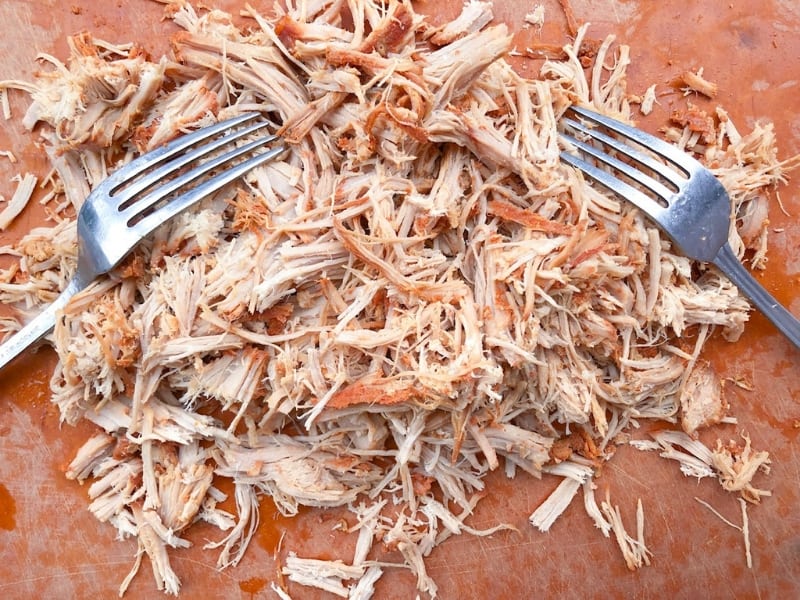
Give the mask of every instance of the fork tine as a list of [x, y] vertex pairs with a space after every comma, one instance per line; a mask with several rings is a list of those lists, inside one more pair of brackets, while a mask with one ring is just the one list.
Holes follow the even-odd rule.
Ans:
[[231, 118], [179, 137], [164, 145], [154, 149], [132, 161], [124, 167], [109, 175], [98, 187], [106, 194], [145, 171], [180, 153], [202, 141], [210, 138], [228, 129], [245, 123], [261, 116], [258, 112], [249, 112]]
[[[587, 126], [573, 119], [566, 118], [562, 120], [569, 128], [595, 140], [638, 163], [658, 175], [673, 186], [675, 192], [686, 183], [688, 174], [684, 174], [683, 169], [680, 173], [673, 168], [659, 161], [642, 151], [636, 149], [628, 143], [605, 134], [597, 128]], [[636, 173], [644, 173], [640, 169], [636, 169]]]
[[[201, 145], [196, 143], [208, 139], [210, 135], [204, 135], [196, 139], [195, 143], [191, 145], [184, 144], [165, 155], [158, 156], [155, 161], [150, 161], [149, 165], [145, 164], [145, 170], [140, 170], [141, 177], [131, 180], [137, 175], [128, 173], [128, 177], [108, 192], [112, 199], [116, 202], [121, 211], [128, 207], [129, 203], [146, 190], [157, 185], [162, 189], [166, 189], [164, 182], [169, 175], [232, 142], [245, 137], [269, 125], [268, 121], [261, 121], [220, 137]], [[268, 141], [274, 141], [275, 135]], [[191, 148], [188, 152], [180, 153]]]
[[619, 135], [632, 140], [652, 151], [681, 168], [688, 176], [697, 170], [698, 165], [694, 159], [678, 148], [637, 128], [629, 126], [616, 120], [579, 106], [572, 106], [569, 110], [589, 121], [598, 124]]
[[[617, 159], [594, 146], [567, 134], [561, 134], [562, 138], [577, 148], [583, 153], [592, 157], [619, 172], [623, 173], [629, 178], [658, 196], [666, 202], [675, 194], [675, 190], [670, 189], [637, 168]], [[585, 132], [594, 138], [604, 142], [607, 136], [597, 135], [589, 129]], [[620, 149], [625, 155], [635, 159], [627, 149]], [[578, 128], [578, 124], [567, 120], [569, 125]], [[586, 129], [580, 127], [581, 132]], [[626, 144], [617, 144], [624, 147]]]
[[[122, 208], [119, 212], [128, 222], [145, 213], [160, 201], [189, 184], [200, 179], [215, 169], [251, 152], [276, 140], [279, 137], [273, 134], [259, 138], [244, 145], [234, 148], [228, 152], [201, 163], [179, 176], [172, 179], [163, 181], [147, 194], [135, 199], [129, 206]], [[205, 147], [198, 149], [200, 156], [206, 154]], [[197, 158], [195, 152], [191, 153], [193, 159]], [[230, 143], [230, 139], [223, 138], [226, 143]], [[172, 166], [171, 162], [164, 166]], [[182, 156], [180, 162], [184, 162]]]
[[653, 218], [658, 218], [660, 214], [666, 210], [663, 206], [654, 202], [652, 198], [640, 190], [630, 185], [608, 172], [579, 157], [567, 152], [561, 152], [560, 157], [562, 161], [578, 169], [610, 190], [625, 198]]
[[[278, 146], [265, 152], [255, 155], [236, 165], [223, 171], [217, 175], [184, 193], [174, 200], [148, 214], [131, 226], [131, 231], [137, 235], [142, 237], [150, 233], [166, 221], [200, 200], [232, 182], [250, 170], [275, 158], [287, 150], [286, 146]], [[230, 160], [234, 158], [234, 154], [238, 156], [250, 150], [245, 150], [247, 146], [241, 147], [219, 158]], [[257, 140], [247, 145], [263, 144], [267, 142]]]

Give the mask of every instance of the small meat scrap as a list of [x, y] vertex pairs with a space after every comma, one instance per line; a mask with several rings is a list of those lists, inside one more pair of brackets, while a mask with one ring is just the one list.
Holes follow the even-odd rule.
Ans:
[[696, 92], [714, 100], [718, 93], [718, 85], [708, 80], [703, 77], [703, 70], [702, 68], [695, 72], [687, 70], [680, 75], [676, 82], [676, 85], [683, 88], [686, 92]]
[[722, 387], [718, 378], [708, 365], [696, 365], [684, 384], [680, 394], [681, 418], [681, 426], [687, 434], [694, 435], [698, 429], [719, 423], [726, 413], [728, 407], [722, 396]]
[[541, 29], [544, 24], [545, 20], [545, 9], [544, 5], [540, 4], [536, 4], [531, 12], [527, 13], [524, 17], [524, 21], [527, 25], [531, 25], [537, 28]]
[[648, 87], [641, 101], [640, 110], [643, 115], [649, 115], [652, 111], [657, 100], [656, 90], [656, 86], [657, 85], [653, 84]]
[[687, 109], [681, 109], [673, 111], [670, 117], [672, 122], [682, 127], [690, 133], [695, 134], [705, 143], [711, 144], [715, 141], [717, 130], [713, 117], [698, 107], [690, 104]]
[[754, 503], [759, 503], [762, 497], [772, 495], [769, 490], [759, 489], [753, 485], [753, 480], [757, 473], [762, 471], [768, 473], [770, 464], [769, 453], [765, 451], [756, 451], [752, 449], [751, 441], [748, 435], [742, 433], [743, 445], [732, 441], [725, 445], [722, 441], [718, 442], [712, 453], [712, 463], [719, 472], [721, 485], [728, 491], [739, 492], [746, 501]]

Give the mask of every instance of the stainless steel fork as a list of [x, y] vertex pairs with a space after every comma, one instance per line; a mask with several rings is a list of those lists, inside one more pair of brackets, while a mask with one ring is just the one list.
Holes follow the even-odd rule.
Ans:
[[800, 348], [800, 322], [755, 280], [736, 257], [728, 241], [731, 212], [730, 199], [725, 189], [709, 170], [683, 151], [638, 129], [581, 107], [571, 107], [576, 118], [564, 117], [562, 136], [568, 148], [560, 154], [562, 161], [580, 170], [589, 177], [635, 205], [653, 220], [672, 240], [680, 252], [691, 258], [715, 264], [795, 346]]
[[[90, 284], [94, 279], [115, 267], [143, 238], [151, 233], [160, 225], [198, 201], [237, 179], [253, 168], [279, 156], [286, 148], [276, 142], [278, 136], [258, 134], [270, 125], [257, 113], [246, 113], [193, 132], [145, 154], [116, 171], [93, 190], [82, 206], [77, 217], [78, 259], [76, 273], [57, 299], [18, 332], [0, 346], [0, 370], [26, 348], [48, 333], [54, 326], [57, 312], [66, 305], [70, 298]], [[257, 135], [251, 142], [246, 140]]]

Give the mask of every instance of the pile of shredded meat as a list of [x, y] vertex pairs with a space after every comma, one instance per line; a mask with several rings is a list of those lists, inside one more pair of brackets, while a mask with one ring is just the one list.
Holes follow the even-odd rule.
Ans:
[[[505, 58], [513, 49], [506, 26], [494, 25], [490, 2], [468, 1], [460, 18], [434, 27], [405, 0], [321, 0], [294, 2], [268, 16], [246, 8], [246, 30], [218, 10], [198, 11], [182, 0], [161, 0], [180, 29], [173, 39], [174, 55], [154, 61], [137, 45], [115, 45], [83, 34], [70, 39], [71, 56], [27, 82], [2, 81], [3, 89], [23, 89], [32, 99], [23, 123], [41, 136], [53, 168], [44, 181], [53, 220], [1, 252], [18, 260], [0, 274], [0, 301], [17, 307], [23, 320], [57, 295], [75, 269], [75, 212], [93, 187], [121, 164], [177, 135], [243, 111], [259, 111], [274, 122], [291, 151], [160, 228], [119, 268], [70, 301], [51, 336], [60, 360], [51, 381], [52, 399], [67, 424], [89, 419], [99, 427], [71, 463], [66, 476], [89, 485], [90, 511], [124, 537], [136, 536], [141, 552], [122, 592], [147, 554], [159, 588], [176, 595], [181, 583], [169, 557], [188, 544], [182, 533], [198, 519], [219, 526], [219, 566], [236, 565], [256, 528], [258, 499], [269, 496], [286, 516], [305, 506], [350, 508], [359, 534], [355, 555], [324, 562], [290, 554], [282, 569], [288, 579], [352, 598], [367, 598], [388, 564], [371, 559], [373, 543], [399, 550], [421, 593], [437, 595], [424, 558], [452, 533], [488, 534], [467, 525], [490, 471], [560, 474], [564, 482], [530, 519], [545, 531], [578, 493], [603, 534], [614, 537], [631, 569], [648, 563], [640, 504], [638, 532], [626, 533], [615, 505], [594, 500], [592, 475], [633, 419], [658, 419], [683, 425], [639, 446], [657, 449], [693, 476], [710, 476], [751, 502], [768, 493], [752, 483], [770, 459], [746, 443], [707, 448], [691, 436], [699, 429], [728, 417], [716, 377], [697, 357], [713, 327], [736, 340], [748, 318], [748, 305], [724, 276], [680, 256], [637, 209], [593, 186], [559, 161], [558, 121], [576, 103], [630, 122], [642, 100], [625, 89], [629, 49], [608, 39], [584, 52], [586, 28], [532, 80], [517, 75]], [[736, 227], [729, 233], [735, 250], [758, 267], [765, 260], [767, 189], [783, 179], [772, 129], [767, 124], [741, 135], [723, 110], [711, 115], [691, 107], [665, 135], [704, 160], [731, 192]], [[236, 515], [224, 511], [215, 477], [234, 480]], [[4, 320], [6, 333], [20, 327], [15, 319]]]

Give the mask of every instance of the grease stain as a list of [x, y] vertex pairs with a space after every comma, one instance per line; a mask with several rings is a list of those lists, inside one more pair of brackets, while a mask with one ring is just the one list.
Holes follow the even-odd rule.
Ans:
[[6, 487], [2, 484], [0, 484], [0, 530], [13, 531], [16, 526], [15, 515], [16, 517], [16, 507], [14, 499]]
[[250, 594], [251, 599], [252, 598], [264, 589], [268, 583], [266, 579], [255, 577], [239, 582], [239, 586], [241, 591], [246, 594]]

